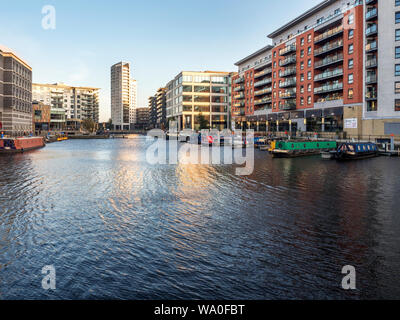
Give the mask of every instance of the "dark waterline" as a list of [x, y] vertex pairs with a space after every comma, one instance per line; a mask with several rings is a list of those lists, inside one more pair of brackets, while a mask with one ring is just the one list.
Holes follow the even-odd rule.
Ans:
[[[345, 163], [323, 161], [317, 157], [294, 159], [272, 159], [266, 153], [255, 151], [255, 172], [249, 177], [235, 176], [235, 166], [175, 165], [151, 165], [146, 162], [145, 152], [150, 143], [144, 137], [126, 140], [73, 140], [52, 144], [39, 151], [0, 158], [0, 299], [89, 299], [102, 298], [125, 299], [314, 299], [349, 298], [353, 299], [400, 298], [400, 159], [382, 158]], [[357, 271], [357, 290], [350, 292], [341, 289], [341, 268], [346, 265], [354, 265]], [[57, 290], [43, 291], [41, 268], [46, 265], [54, 265], [57, 273]]]

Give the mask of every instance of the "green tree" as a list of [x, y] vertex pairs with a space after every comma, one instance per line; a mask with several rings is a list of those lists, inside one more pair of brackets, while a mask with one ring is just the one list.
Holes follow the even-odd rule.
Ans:
[[87, 131], [91, 133], [95, 132], [96, 128], [96, 124], [94, 120], [90, 118], [89, 118], [82, 120], [82, 127]]
[[209, 129], [210, 128], [208, 119], [205, 118], [203, 114], [200, 113], [198, 117], [199, 130], [205, 129]]

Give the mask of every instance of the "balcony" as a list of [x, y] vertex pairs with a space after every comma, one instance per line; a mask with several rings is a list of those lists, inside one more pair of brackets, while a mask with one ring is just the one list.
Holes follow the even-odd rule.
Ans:
[[245, 95], [244, 97], [244, 93], [241, 93], [236, 95], [235, 94], [234, 99], [239, 100], [240, 99], [244, 99]]
[[343, 40], [338, 40], [340, 41], [337, 41], [325, 44], [323, 47], [319, 48], [314, 50], [314, 56], [318, 56], [332, 51], [343, 47]]
[[267, 88], [269, 89], [259, 90], [254, 92], [254, 96], [258, 96], [271, 93], [272, 92], [272, 88]]
[[283, 103], [282, 108], [284, 110], [292, 110], [296, 109], [296, 100], [294, 99], [292, 100], [288, 100]]
[[279, 51], [280, 56], [284, 56], [290, 53], [295, 52], [296, 52], [296, 45], [294, 44], [290, 44], [292, 45], [289, 45]]
[[372, 90], [368, 92], [367, 92], [365, 97], [366, 101], [371, 101], [376, 100], [378, 99], [378, 95], [376, 90]]
[[296, 56], [294, 55], [292, 56], [291, 56], [283, 60], [281, 60], [279, 61], [279, 65], [282, 67], [292, 64], [295, 64], [296, 62]]
[[367, 53], [370, 52], [375, 51], [379, 48], [378, 47], [377, 41], [374, 41], [372, 42], [368, 44], [367, 44], [365, 49]]
[[266, 98], [262, 99], [256, 100], [254, 102], [254, 105], [257, 105], [268, 104], [272, 103], [272, 98]]
[[319, 35], [314, 38], [314, 42], [315, 44], [321, 42], [339, 35], [343, 33], [343, 26], [339, 26], [339, 27], [334, 28], [327, 31], [320, 35]]
[[257, 87], [265, 85], [272, 83], [272, 78], [267, 78], [261, 81], [257, 82], [254, 83], [254, 87]]
[[284, 99], [291, 99], [296, 98], [296, 90], [286, 90], [286, 92], [281, 93], [279, 97], [279, 98]]
[[372, 84], [377, 83], [377, 75], [375, 74], [370, 74], [372, 75], [367, 75], [366, 79], [365, 83], [366, 81], [366, 84]]
[[376, 24], [373, 24], [371, 25], [367, 28], [365, 33], [367, 37], [374, 36], [378, 33], [378, 28]]
[[332, 84], [324, 85], [320, 87], [317, 87], [314, 89], [314, 93], [317, 94], [322, 94], [335, 91], [339, 91], [343, 90], [343, 83], [335, 83], [337, 84]]
[[338, 94], [331, 94], [333, 95], [328, 95], [324, 97], [319, 99], [314, 103], [314, 107], [315, 109], [326, 108], [330, 108], [343, 106], [343, 99], [342, 95]]
[[377, 8], [373, 8], [373, 9], [368, 11], [366, 14], [366, 21], [371, 20], [377, 17], [378, 13]]
[[315, 82], [333, 78], [335, 77], [342, 76], [343, 74], [343, 69], [339, 68], [334, 70], [328, 71], [326, 71], [320, 74], [316, 75], [315, 74], [314, 80]]
[[245, 89], [244, 85], [241, 85], [237, 87], [234, 89], [234, 92], [238, 92], [246, 90]]
[[282, 81], [279, 85], [280, 88], [285, 88], [292, 87], [296, 86], [296, 78], [294, 77], [295, 78], [288, 79], [283, 82]]
[[314, 67], [316, 68], [314, 69], [321, 68], [325, 67], [333, 64], [344, 61], [343, 60], [343, 54], [337, 54], [339, 55], [329, 56], [327, 57], [322, 60], [315, 62]]
[[244, 77], [239, 77], [238, 79], [234, 80], [234, 84], [237, 84], [244, 83], [244, 79], [245, 81]]
[[296, 73], [296, 68], [288, 68], [283, 71], [279, 71], [279, 77], [283, 78], [286, 77], [293, 75], [297, 74]]
[[233, 103], [233, 107], [238, 108], [246, 106], [244, 105], [246, 104], [242, 101], [243, 102], [239, 102]]
[[367, 59], [366, 62], [366, 68], [368, 69], [372, 68], [376, 68], [377, 66], [377, 58], [375, 57], [373, 58]]
[[258, 78], [272, 73], [272, 68], [267, 68], [269, 69], [266, 69], [260, 72], [256, 73], [255, 72], [254, 78]]

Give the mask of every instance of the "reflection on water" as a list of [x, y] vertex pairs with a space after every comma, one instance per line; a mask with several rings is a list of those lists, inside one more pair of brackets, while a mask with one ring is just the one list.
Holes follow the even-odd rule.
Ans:
[[[399, 213], [400, 167], [398, 159], [381, 158], [345, 163], [321, 160], [317, 157], [298, 159], [272, 159], [265, 153], [256, 151], [254, 173], [247, 177], [236, 176], [234, 165], [148, 165], [144, 154], [150, 142], [144, 138], [125, 140], [74, 140], [48, 145], [45, 149], [21, 155], [0, 157], [0, 292], [0, 299], [24, 298], [31, 299], [47, 298], [198, 299], [361, 298], [400, 298], [400, 282], [397, 275], [400, 265], [400, 218]], [[341, 267], [349, 264], [357, 268], [357, 291], [347, 292], [341, 289]], [[54, 264], [57, 272], [57, 290], [48, 293], [41, 288], [41, 267]]]

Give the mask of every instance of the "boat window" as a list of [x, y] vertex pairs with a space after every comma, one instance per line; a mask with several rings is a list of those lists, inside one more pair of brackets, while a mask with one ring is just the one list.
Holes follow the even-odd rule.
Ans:
[[352, 145], [347, 146], [349, 147], [349, 150], [353, 152], [354, 150], [354, 146]]
[[366, 146], [368, 147], [368, 150], [370, 150], [370, 145]]

